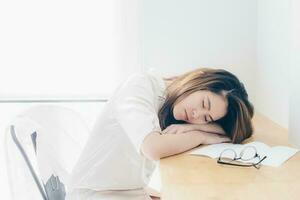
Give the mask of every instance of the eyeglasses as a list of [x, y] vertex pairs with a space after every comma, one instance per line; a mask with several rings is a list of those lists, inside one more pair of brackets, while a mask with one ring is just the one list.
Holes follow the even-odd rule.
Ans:
[[[259, 169], [261, 165], [261, 162], [267, 158], [267, 156], [265, 156], [261, 159], [260, 155], [258, 155], [257, 150], [254, 146], [247, 146], [241, 150], [239, 157], [237, 154], [235, 150], [229, 148], [222, 151], [217, 161], [217, 163], [227, 165], [239, 166], [244, 167], [254, 167], [257, 169]], [[248, 161], [254, 161], [252, 162], [247, 162]], [[246, 162], [242, 162], [242, 161], [246, 161]]]

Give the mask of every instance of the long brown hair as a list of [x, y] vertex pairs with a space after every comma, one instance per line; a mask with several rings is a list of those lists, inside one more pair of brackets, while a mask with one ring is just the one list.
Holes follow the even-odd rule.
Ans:
[[158, 113], [161, 129], [163, 130], [171, 124], [178, 124], [187, 123], [184, 121], [176, 120], [173, 115], [173, 109], [175, 104], [192, 93], [201, 90], [207, 90], [219, 94], [224, 94], [228, 101], [227, 113], [224, 117], [214, 122], [223, 128], [229, 138], [230, 137], [233, 143], [240, 143], [251, 136], [253, 132], [253, 128], [251, 120], [254, 113], [254, 108], [248, 99], [248, 95], [243, 85], [235, 75], [223, 69], [199, 68], [178, 76], [172, 77], [172, 81], [165, 91], [165, 100]]

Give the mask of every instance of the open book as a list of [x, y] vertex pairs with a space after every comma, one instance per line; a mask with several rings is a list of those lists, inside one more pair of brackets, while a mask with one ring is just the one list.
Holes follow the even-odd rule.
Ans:
[[196, 155], [202, 155], [207, 156], [213, 158], [218, 158], [223, 150], [227, 149], [229, 148], [234, 150], [237, 154], [239, 157], [241, 150], [247, 146], [254, 146], [256, 149], [258, 154], [261, 158], [265, 156], [267, 156], [268, 157], [264, 160], [263, 160], [261, 164], [269, 166], [277, 167], [279, 166], [299, 151], [299, 150], [294, 148], [283, 146], [278, 146], [270, 147], [264, 143], [255, 141], [250, 143], [244, 144], [237, 144], [225, 143], [209, 145], [201, 147], [200, 147], [189, 153], [189, 154]]

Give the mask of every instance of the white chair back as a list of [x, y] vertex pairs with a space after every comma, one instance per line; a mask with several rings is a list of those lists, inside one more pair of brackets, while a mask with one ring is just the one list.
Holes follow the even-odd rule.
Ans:
[[44, 199], [49, 197], [44, 187], [51, 176], [54, 181], [47, 184], [56, 187], [60, 181], [67, 188], [70, 175], [72, 169], [80, 155], [89, 134], [89, 130], [87, 125], [79, 114], [71, 109], [59, 106], [49, 105], [35, 106], [19, 114], [9, 125], [7, 129], [6, 138], [7, 161], [10, 181], [13, 199], [41, 199], [41, 194]]

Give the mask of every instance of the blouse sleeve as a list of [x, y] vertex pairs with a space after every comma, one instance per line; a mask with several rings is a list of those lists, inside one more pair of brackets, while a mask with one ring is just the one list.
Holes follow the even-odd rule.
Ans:
[[144, 76], [140, 75], [131, 78], [124, 87], [120, 89], [118, 97], [115, 102], [114, 109], [113, 108], [115, 118], [127, 135], [134, 146], [138, 153], [141, 153], [140, 149], [144, 139], [146, 135], [154, 131], [161, 131], [158, 116], [155, 110], [154, 103], [154, 92], [152, 88], [150, 80]]

